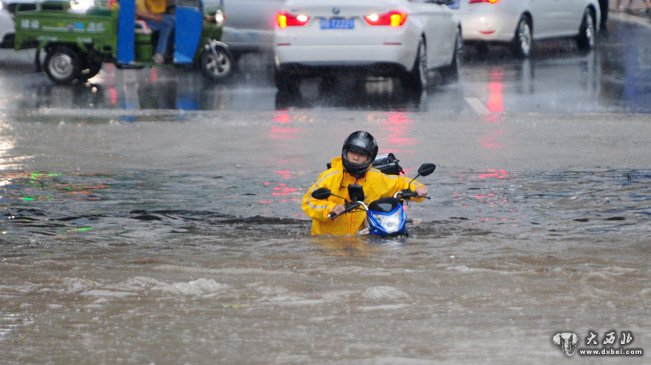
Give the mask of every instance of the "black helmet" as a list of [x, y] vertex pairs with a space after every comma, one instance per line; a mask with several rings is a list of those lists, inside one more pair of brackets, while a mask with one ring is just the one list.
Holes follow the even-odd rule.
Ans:
[[[374, 137], [369, 133], [365, 131], [356, 131], [349, 135], [343, 144], [342, 153], [343, 166], [347, 172], [357, 177], [361, 177], [365, 172], [369, 170], [378, 152], [378, 145]], [[349, 161], [346, 154], [350, 151], [367, 154], [369, 157], [368, 161], [362, 164], [355, 164]]]

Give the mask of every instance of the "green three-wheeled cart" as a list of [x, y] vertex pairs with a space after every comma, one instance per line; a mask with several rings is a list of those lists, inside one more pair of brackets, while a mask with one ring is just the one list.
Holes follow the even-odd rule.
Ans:
[[[44, 70], [52, 81], [59, 84], [68, 84], [79, 81], [83, 83], [100, 72], [103, 63], [115, 63], [118, 68], [140, 68], [154, 66], [153, 57], [157, 34], [135, 20], [135, 0], [120, 0], [118, 5], [96, 5], [84, 12], [76, 11], [70, 8], [70, 1], [47, 1], [38, 5], [36, 10], [17, 11], [15, 20], [16, 26], [15, 49], [37, 47], [35, 62], [38, 70]], [[173, 60], [167, 63], [174, 65], [198, 65], [208, 78], [215, 81], [220, 81], [230, 76], [234, 70], [233, 57], [226, 44], [220, 41], [225, 17], [220, 8], [204, 12], [203, 0], [178, 0], [174, 9], [175, 19]]]

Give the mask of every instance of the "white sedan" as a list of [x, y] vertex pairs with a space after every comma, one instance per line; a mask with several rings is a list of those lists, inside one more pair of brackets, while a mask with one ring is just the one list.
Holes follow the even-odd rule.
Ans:
[[15, 27], [13, 19], [11, 15], [3, 8], [2, 3], [0, 3], [0, 48], [13, 48], [13, 41], [15, 34]]
[[458, 51], [462, 43], [461, 27], [457, 17], [447, 6], [453, 0], [358, 0], [354, 1], [336, 0], [287, 0], [276, 16], [274, 39], [275, 67], [275, 81], [279, 90], [296, 90], [302, 78], [312, 76], [337, 75], [346, 72], [361, 75], [399, 77], [406, 89], [419, 92], [427, 87], [429, 70], [439, 69], [446, 78], [456, 78], [458, 74]]
[[15, 26], [14, 19], [18, 6], [22, 10], [32, 10], [36, 9], [38, 3], [45, 1], [43, 0], [0, 0], [0, 48], [14, 48]]
[[590, 50], [594, 45], [596, 32], [601, 18], [599, 0], [457, 0], [450, 6], [459, 14], [464, 31], [463, 36], [464, 42], [477, 44], [480, 50], [486, 50], [489, 43], [500, 43], [510, 45], [515, 55], [519, 57], [528, 57], [531, 51], [534, 40], [564, 37], [575, 37], [579, 48], [583, 50]]

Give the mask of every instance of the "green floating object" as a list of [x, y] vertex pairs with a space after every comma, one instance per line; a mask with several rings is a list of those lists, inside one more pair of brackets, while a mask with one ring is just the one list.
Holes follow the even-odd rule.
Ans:
[[248, 305], [236, 304], [222, 304], [222, 308], [229, 309], [241, 309], [247, 306]]
[[34, 180], [38, 180], [44, 177], [56, 177], [61, 175], [60, 173], [52, 172], [45, 173], [37, 172], [32, 172], [30, 175], [31, 179]]
[[35, 199], [32, 197], [22, 197], [21, 199], [24, 201], [32, 201]]
[[90, 226], [86, 227], [81, 227], [77, 228], [77, 232], [85, 232], [93, 230], [93, 227], [89, 227]]

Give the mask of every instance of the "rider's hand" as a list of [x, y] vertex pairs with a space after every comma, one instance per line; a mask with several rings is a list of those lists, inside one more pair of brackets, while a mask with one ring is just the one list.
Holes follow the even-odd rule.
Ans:
[[337, 215], [342, 214], [345, 210], [345, 206], [341, 204], [338, 204], [340, 205], [336, 205], [331, 211], [331, 214]]
[[424, 185], [419, 185], [415, 190], [415, 191], [418, 195], [419, 196], [426, 196], [428, 192], [428, 190], [426, 186]]

